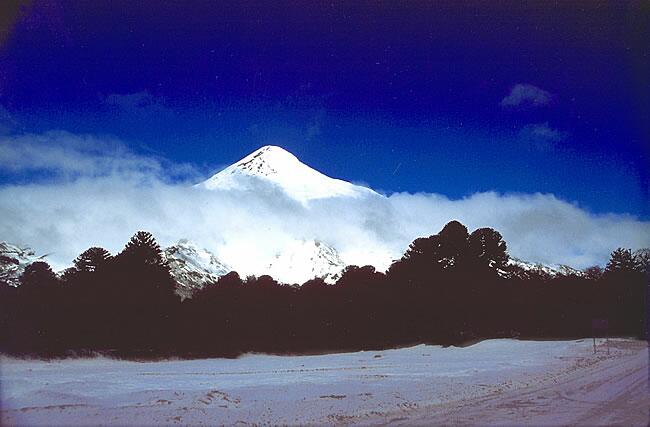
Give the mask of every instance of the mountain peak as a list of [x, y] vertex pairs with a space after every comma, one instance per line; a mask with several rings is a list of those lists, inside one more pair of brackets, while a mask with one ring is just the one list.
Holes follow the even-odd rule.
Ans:
[[267, 176], [278, 173], [284, 169], [295, 169], [296, 167], [305, 166], [291, 153], [280, 147], [271, 145], [267, 145], [255, 151], [242, 159], [231, 166], [245, 172], [246, 174], [255, 175]]
[[295, 156], [287, 150], [279, 146], [273, 145], [266, 145], [262, 147], [261, 147], [249, 155], [252, 156], [259, 154], [264, 154], [281, 153], [281, 154], [290, 156], [294, 158], [295, 158]]
[[331, 178], [315, 170], [301, 162], [295, 155], [278, 146], [267, 145], [262, 147], [198, 185], [204, 188], [214, 190], [229, 190], [234, 189], [252, 191], [262, 191], [265, 183], [278, 187], [290, 197], [304, 204], [310, 200], [334, 197], [351, 197], [356, 198], [378, 194], [366, 187], [358, 186], [342, 180]]

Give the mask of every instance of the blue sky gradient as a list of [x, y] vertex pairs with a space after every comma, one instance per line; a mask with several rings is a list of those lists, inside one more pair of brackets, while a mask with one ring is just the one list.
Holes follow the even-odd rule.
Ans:
[[[458, 198], [484, 191], [507, 193], [551, 193], [595, 213], [627, 213], [645, 220], [650, 218], [648, 191], [650, 69], [648, 51], [648, 7], [640, 2], [499, 3], [488, 7], [485, 3], [425, 2], [341, 2], [265, 4], [250, 2], [117, 2], [104, 4], [50, 0], [32, 2], [19, 9], [0, 47], [0, 132], [11, 135], [57, 130], [119, 139], [135, 152], [193, 165], [207, 175], [265, 144], [282, 145], [306, 163], [331, 176], [364, 183], [383, 192], [431, 192]], [[4, 172], [0, 176], [3, 183], [36, 178]]]

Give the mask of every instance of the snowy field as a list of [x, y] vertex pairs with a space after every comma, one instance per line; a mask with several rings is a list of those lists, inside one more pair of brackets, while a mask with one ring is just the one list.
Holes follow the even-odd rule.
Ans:
[[649, 420], [650, 396], [648, 389], [648, 348], [646, 342], [618, 339], [610, 341], [610, 355], [602, 342], [594, 355], [591, 340], [552, 342], [489, 340], [464, 349], [422, 345], [404, 349], [312, 356], [284, 356], [248, 355], [235, 360], [217, 359], [139, 363], [100, 359], [54, 361], [23, 361], [1, 358], [1, 425], [63, 425], [240, 424], [422, 424], [522, 424], [647, 425]]

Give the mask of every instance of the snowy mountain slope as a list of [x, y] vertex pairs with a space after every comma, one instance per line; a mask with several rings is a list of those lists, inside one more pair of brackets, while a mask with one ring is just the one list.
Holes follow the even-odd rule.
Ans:
[[4, 282], [12, 286], [18, 286], [20, 276], [28, 265], [35, 261], [44, 260], [45, 256], [37, 256], [34, 251], [26, 247], [21, 247], [5, 242], [0, 242], [0, 281]]
[[551, 278], [559, 276], [576, 276], [581, 277], [585, 274], [583, 272], [566, 265], [547, 265], [539, 263], [532, 263], [511, 257], [508, 262], [506, 269], [505, 275], [509, 276], [512, 275], [522, 277], [539, 276]]
[[296, 283], [301, 284], [313, 278], [323, 278], [326, 283], [332, 284], [337, 281], [346, 266], [335, 249], [321, 242], [313, 240], [296, 240], [290, 244], [279, 254], [275, 258], [268, 268], [266, 273], [273, 277], [278, 281], [291, 284]]
[[205, 249], [199, 247], [190, 241], [183, 239], [176, 244], [168, 247], [163, 251], [163, 255], [169, 266], [172, 276], [178, 283], [177, 293], [184, 298], [190, 297], [194, 291], [200, 289], [209, 282], [216, 281], [219, 277], [228, 273], [231, 269], [218, 260], [216, 256]]
[[[336, 250], [320, 242], [312, 240], [296, 240], [288, 244], [273, 260], [267, 267], [255, 272], [257, 276], [268, 274], [280, 282], [290, 284], [296, 283], [301, 284], [316, 277], [322, 278], [328, 283], [332, 284], [336, 282], [346, 265], [340, 258]], [[233, 270], [223, 263], [212, 253], [187, 240], [181, 240], [176, 244], [167, 248], [162, 252], [170, 268], [170, 272], [179, 285], [177, 293], [185, 298], [190, 297], [197, 290]]]
[[252, 153], [203, 182], [197, 185], [204, 188], [226, 190], [234, 189], [255, 191], [261, 182], [271, 184], [279, 188], [292, 198], [304, 204], [310, 200], [337, 197], [345, 197], [358, 198], [381, 195], [366, 187], [354, 185], [346, 181], [331, 178], [313, 169], [299, 161], [294, 155], [277, 146], [265, 146]]

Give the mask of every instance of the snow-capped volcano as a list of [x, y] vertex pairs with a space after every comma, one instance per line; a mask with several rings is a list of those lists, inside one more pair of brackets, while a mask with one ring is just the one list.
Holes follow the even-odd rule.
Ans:
[[274, 185], [292, 198], [304, 204], [310, 200], [337, 197], [348, 197], [357, 198], [380, 195], [369, 188], [352, 184], [346, 181], [331, 178], [313, 169], [301, 162], [292, 154], [278, 146], [264, 146], [201, 183], [197, 186], [209, 189], [229, 190], [233, 189], [254, 191], [258, 189], [260, 182]]

